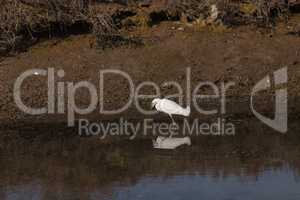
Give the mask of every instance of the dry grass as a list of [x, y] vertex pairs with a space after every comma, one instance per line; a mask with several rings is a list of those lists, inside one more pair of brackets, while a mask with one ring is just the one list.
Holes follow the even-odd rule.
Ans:
[[91, 19], [93, 26], [93, 32], [97, 39], [97, 45], [103, 48], [103, 49], [114, 46], [113, 44], [117, 41], [120, 36], [120, 33], [113, 19], [110, 15], [106, 14], [94, 14], [96, 15], [92, 15]]
[[34, 41], [33, 33], [37, 33], [50, 30], [52, 24], [60, 24], [62, 27], [66, 25], [71, 24], [79, 20], [85, 20], [86, 16], [84, 13], [83, 7], [78, 4], [76, 0], [61, 1], [49, 0], [42, 1], [26, 0], [5, 0], [2, 4], [0, 11], [0, 53], [5, 52], [19, 48], [21, 44], [25, 41]]
[[[63, 29], [79, 21], [89, 24], [93, 27], [93, 33], [98, 37], [98, 43], [106, 47], [110, 43], [119, 43], [119, 39], [126, 43], [129, 40], [122, 38], [119, 29], [120, 27], [116, 25], [115, 20], [111, 14], [107, 14], [98, 10], [93, 9], [95, 4], [91, 4], [91, 0], [4, 0], [0, 9], [0, 53], [7, 52], [28, 46], [28, 43], [36, 41], [35, 33], [50, 32], [54, 23], [58, 28]], [[220, 14], [218, 20], [230, 25], [254, 23], [266, 26], [274, 24], [275, 19], [279, 17], [284, 18], [288, 16], [289, 4], [286, 0], [176, 0], [168, 2], [164, 10], [171, 16], [179, 16], [184, 17], [189, 21], [193, 21], [201, 19], [205, 19], [210, 16], [211, 5], [217, 5]]]
[[[179, 12], [180, 14], [185, 16], [191, 21], [201, 18], [204, 19], [208, 17], [210, 11], [211, 5], [217, 5], [220, 12], [220, 18], [221, 20], [234, 21], [239, 17], [239, 21], [245, 21], [242, 23], [254, 23], [267, 25], [274, 22], [275, 17], [282, 17], [287, 16], [289, 8], [289, 1], [281, 0], [187, 0], [176, 0], [169, 4], [168, 5], [168, 9], [172, 12]], [[245, 13], [245, 8], [250, 9], [248, 13]], [[240, 9], [243, 4], [243, 10]]]
[[200, 17], [208, 16], [209, 12], [209, 6], [216, 3], [216, 0], [192, 0], [188, 1], [184, 0], [174, 0], [176, 1], [172, 1], [172, 3], [168, 4], [168, 9], [172, 12], [177, 12], [181, 14], [181, 15], [185, 15], [189, 20], [194, 20], [199, 18]]
[[[33, 17], [32, 12], [23, 5], [16, 1], [5, 1], [3, 6], [0, 9], [0, 51], [6, 51], [4, 50], [14, 49], [16, 44], [21, 40], [22, 40], [22, 35], [20, 35], [21, 31], [24, 31], [24, 28], [28, 29], [29, 28], [33, 26], [32, 22]], [[26, 28], [25, 26], [26, 23]]]

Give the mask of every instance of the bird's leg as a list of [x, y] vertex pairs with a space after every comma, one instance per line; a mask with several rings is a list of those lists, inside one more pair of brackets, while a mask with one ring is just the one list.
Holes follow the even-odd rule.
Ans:
[[[174, 119], [171, 114], [169, 115], [172, 120], [172, 125], [177, 125]], [[173, 132], [172, 131], [169, 137], [170, 138], [174, 137], [173, 136]]]
[[175, 121], [171, 114], [169, 115], [172, 121], [173, 126], [175, 124], [177, 123]]

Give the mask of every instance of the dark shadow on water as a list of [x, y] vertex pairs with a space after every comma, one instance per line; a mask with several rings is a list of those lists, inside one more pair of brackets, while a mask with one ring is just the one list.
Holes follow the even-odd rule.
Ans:
[[0, 199], [124, 199], [231, 199], [300, 199], [300, 138], [298, 121], [290, 122], [290, 131], [284, 135], [272, 130], [256, 121], [246, 119], [238, 126], [238, 134], [234, 136], [198, 136], [192, 138], [193, 145], [172, 151], [166, 151], [152, 150], [151, 138], [139, 137], [134, 140], [123, 138], [114, 137], [102, 140], [96, 137], [79, 137], [71, 131], [57, 130], [44, 130], [32, 137], [23, 137], [18, 131], [8, 130], [1, 133], [0, 156]]

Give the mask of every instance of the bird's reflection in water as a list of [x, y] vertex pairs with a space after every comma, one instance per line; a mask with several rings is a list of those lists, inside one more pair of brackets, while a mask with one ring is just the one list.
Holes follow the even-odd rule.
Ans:
[[23, 138], [16, 136], [11, 139], [13, 135], [7, 136], [2, 135], [1, 141], [6, 141], [1, 144], [0, 165], [0, 199], [112, 199], [237, 199], [300, 199], [299, 187], [300, 161], [300, 141], [299, 128], [296, 122], [291, 130], [287, 135], [279, 134], [261, 126], [242, 127], [243, 132], [235, 136], [201, 136], [194, 138], [192, 146], [175, 150], [152, 150], [152, 140], [147, 138], [139, 138], [135, 140], [115, 139], [104, 141], [90, 137], [67, 136], [63, 134], [58, 137], [40, 136], [33, 139]]

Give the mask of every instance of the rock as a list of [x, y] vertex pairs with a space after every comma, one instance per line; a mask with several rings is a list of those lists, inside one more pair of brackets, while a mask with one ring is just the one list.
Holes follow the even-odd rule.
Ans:
[[206, 22], [208, 23], [212, 23], [216, 21], [219, 15], [219, 11], [216, 5], [214, 4], [212, 5], [211, 6], [210, 15], [207, 19]]
[[216, 5], [215, 4], [211, 6], [211, 14], [210, 18], [214, 21], [218, 18], [219, 14], [219, 11]]

